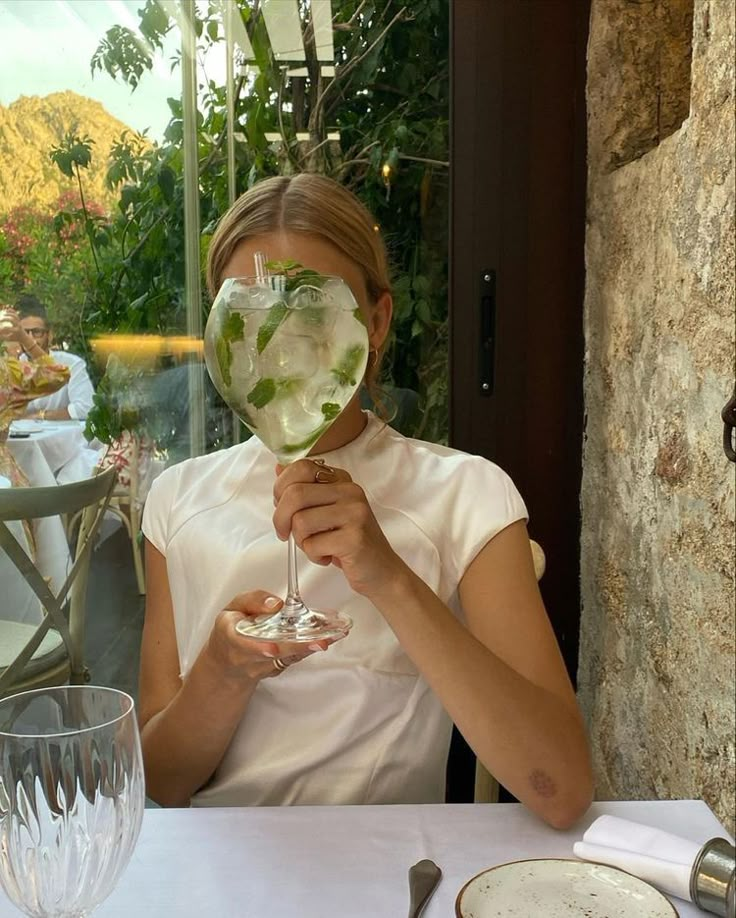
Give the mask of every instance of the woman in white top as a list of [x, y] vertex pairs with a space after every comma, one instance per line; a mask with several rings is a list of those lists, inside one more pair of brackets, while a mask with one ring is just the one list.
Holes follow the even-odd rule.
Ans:
[[[164, 805], [246, 805], [443, 802], [446, 759], [453, 720], [488, 770], [521, 801], [553, 826], [567, 827], [586, 810], [593, 792], [585, 728], [536, 584], [523, 502], [509, 477], [486, 459], [403, 437], [361, 408], [355, 397], [306, 458], [282, 469], [258, 439], [174, 466], [158, 478], [148, 498], [143, 526], [147, 541], [148, 597], [141, 659], [140, 716], [149, 795]], [[348, 191], [322, 176], [301, 175], [264, 180], [242, 196], [223, 218], [209, 248], [209, 284], [213, 294], [227, 277], [251, 274], [257, 250], [278, 261], [292, 259], [319, 272], [343, 277], [349, 284], [365, 317], [373, 355], [379, 355], [388, 332], [392, 308], [385, 252], [370, 215]], [[300, 567], [303, 593], [313, 605], [345, 610], [355, 623], [348, 637], [328, 647], [324, 640], [306, 648], [251, 640], [234, 631], [241, 617], [277, 610], [285, 593], [285, 542], [291, 529], [307, 559]], [[318, 476], [313, 457], [323, 458], [335, 474]], [[374, 359], [366, 383], [378, 369]]]

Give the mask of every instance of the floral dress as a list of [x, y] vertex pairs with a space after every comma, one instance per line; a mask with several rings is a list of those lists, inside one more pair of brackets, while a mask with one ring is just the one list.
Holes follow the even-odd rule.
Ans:
[[7, 445], [7, 439], [11, 422], [24, 414], [28, 402], [38, 397], [50, 394], [63, 387], [69, 381], [69, 368], [56, 363], [51, 356], [47, 355], [37, 359], [28, 361], [19, 359], [0, 352], [0, 474], [9, 479], [12, 486], [27, 486], [29, 483], [25, 475], [15, 461]]

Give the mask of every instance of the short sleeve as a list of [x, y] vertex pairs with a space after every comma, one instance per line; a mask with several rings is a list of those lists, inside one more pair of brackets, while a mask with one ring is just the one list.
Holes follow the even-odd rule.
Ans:
[[166, 555], [170, 534], [170, 525], [173, 505], [179, 482], [181, 466], [177, 465], [165, 470], [152, 483], [145, 502], [141, 527], [145, 536], [161, 554]]
[[496, 465], [481, 457], [469, 456], [458, 470], [460, 480], [453, 506], [449, 514], [448, 543], [446, 553], [452, 560], [454, 578], [459, 582], [469, 566], [484, 546], [500, 532], [511, 524], [520, 520], [528, 521], [528, 513], [525, 503], [509, 475]]

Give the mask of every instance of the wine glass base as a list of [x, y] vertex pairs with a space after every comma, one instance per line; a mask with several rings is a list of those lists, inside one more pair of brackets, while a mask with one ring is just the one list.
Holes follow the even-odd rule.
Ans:
[[307, 610], [299, 616], [288, 616], [281, 614], [258, 616], [242, 620], [234, 627], [237, 632], [250, 638], [279, 643], [309, 643], [321, 640], [337, 640], [346, 636], [352, 627], [352, 620], [344, 614], [332, 611]]

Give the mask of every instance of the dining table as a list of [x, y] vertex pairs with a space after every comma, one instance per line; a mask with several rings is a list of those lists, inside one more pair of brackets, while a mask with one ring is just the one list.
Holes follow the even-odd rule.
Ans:
[[[9, 451], [27, 478], [31, 487], [55, 487], [59, 470], [74, 463], [87, 447], [80, 421], [44, 421], [33, 419], [24, 419], [11, 423], [7, 445]], [[59, 516], [38, 518], [33, 525], [36, 565], [48, 580], [53, 591], [58, 592], [64, 583], [71, 564], [71, 558], [64, 523]], [[9, 565], [0, 562], [4, 577], [3, 601], [0, 607], [0, 617], [33, 625], [40, 621], [41, 609], [39, 602], [28, 586], [14, 569], [4, 570]]]
[[56, 483], [55, 477], [59, 470], [73, 460], [87, 445], [84, 435], [84, 424], [76, 420], [54, 420], [22, 419], [11, 423], [8, 446], [15, 460], [27, 476], [32, 487], [50, 486]]
[[[408, 912], [408, 868], [426, 857], [442, 868], [441, 881], [422, 918], [450, 918], [455, 915], [455, 900], [464, 883], [486, 868], [524, 858], [574, 858], [573, 845], [598, 815], [609, 814], [657, 827], [701, 843], [715, 836], [730, 838], [709, 807], [700, 800], [595, 802], [573, 828], [562, 831], [551, 828], [518, 803], [484, 804], [146, 809], [139, 839], [128, 866], [108, 899], [95, 911], [95, 918], [395, 918], [405, 918]], [[670, 899], [681, 918], [706, 915], [693, 904], [674, 897]], [[17, 915], [9, 901], [0, 895], [0, 918]]]

